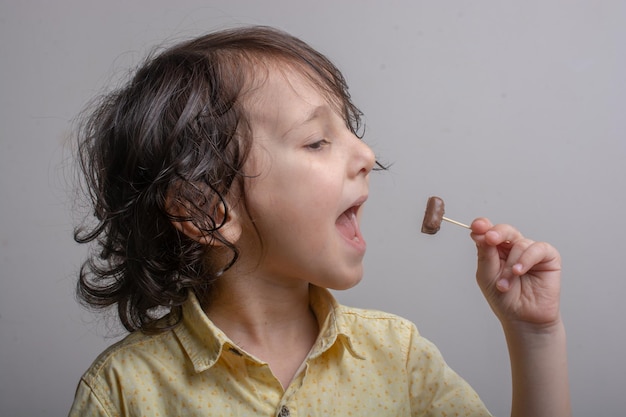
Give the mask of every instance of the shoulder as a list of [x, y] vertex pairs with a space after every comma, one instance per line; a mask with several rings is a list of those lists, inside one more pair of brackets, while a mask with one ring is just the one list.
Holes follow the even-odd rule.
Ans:
[[162, 386], [164, 378], [183, 372], [188, 363], [172, 330], [168, 330], [158, 334], [150, 335], [138, 331], [130, 334], [120, 341], [112, 345], [100, 354], [84, 374], [79, 382], [71, 415], [123, 415], [122, 410], [129, 410], [141, 403], [140, 398], [153, 391], [153, 387]]
[[335, 311], [338, 321], [348, 325], [355, 325], [359, 327], [365, 326], [375, 328], [390, 328], [397, 330], [417, 331], [415, 324], [409, 320], [405, 318], [395, 314], [373, 309], [368, 309], [344, 306], [339, 304]]
[[380, 349], [399, 352], [404, 356], [408, 354], [409, 350], [422, 340], [415, 324], [408, 319], [392, 313], [371, 309], [356, 308], [340, 305], [335, 311], [338, 331], [346, 335], [357, 350]]
[[395, 314], [374, 309], [369, 309], [346, 306], [347, 305], [339, 304], [335, 311], [339, 315], [356, 320], [375, 323], [373, 322], [395, 322], [411, 326], [414, 324], [407, 319]]
[[177, 350], [177, 342], [172, 330], [168, 330], [154, 335], [149, 335], [139, 331], [134, 332], [109, 347], [98, 356], [82, 377], [83, 382], [87, 384], [92, 390], [97, 390], [97, 386], [106, 385], [110, 389], [124, 379], [135, 376], [151, 368], [165, 357], [173, 358], [173, 350]]

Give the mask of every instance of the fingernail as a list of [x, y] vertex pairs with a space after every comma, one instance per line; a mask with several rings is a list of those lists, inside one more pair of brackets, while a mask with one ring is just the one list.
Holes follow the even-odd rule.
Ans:
[[504, 279], [501, 279], [497, 281], [496, 286], [500, 291], [504, 291], [503, 292], [508, 290], [510, 286], [508, 280]]

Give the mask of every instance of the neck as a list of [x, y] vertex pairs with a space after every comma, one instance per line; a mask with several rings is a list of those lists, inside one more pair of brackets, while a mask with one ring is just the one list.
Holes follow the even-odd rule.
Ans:
[[207, 315], [231, 340], [248, 353], [267, 363], [277, 379], [285, 389], [295, 376], [298, 370], [310, 351], [317, 338], [319, 330], [317, 319], [310, 308], [309, 293], [309, 283], [301, 282], [287, 284], [275, 282], [258, 277], [229, 275], [221, 277], [213, 295], [204, 308]]
[[253, 346], [271, 346], [278, 340], [283, 346], [303, 337], [303, 333], [314, 335], [313, 342], [317, 335], [317, 321], [309, 306], [309, 284], [305, 282], [279, 283], [256, 276], [229, 275], [221, 277], [210, 298], [204, 305], [204, 309], [208, 317], [235, 342]]

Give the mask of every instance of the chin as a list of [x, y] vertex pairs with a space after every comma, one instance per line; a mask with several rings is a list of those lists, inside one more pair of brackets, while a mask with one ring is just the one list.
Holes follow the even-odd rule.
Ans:
[[340, 282], [336, 282], [326, 288], [339, 291], [347, 290], [354, 287], [361, 282], [363, 275], [362, 273], [356, 277], [352, 279], [348, 280], [343, 280]]

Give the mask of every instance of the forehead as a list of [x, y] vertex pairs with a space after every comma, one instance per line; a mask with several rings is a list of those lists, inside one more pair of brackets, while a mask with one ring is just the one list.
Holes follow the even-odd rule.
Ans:
[[263, 66], [264, 70], [255, 73], [249, 89], [244, 100], [244, 104], [250, 123], [257, 126], [272, 126], [279, 127], [302, 120], [303, 121], [320, 112], [321, 109], [338, 114], [342, 107], [339, 99], [315, 76], [296, 66], [290, 65], [281, 66], [277, 64]]
[[249, 92], [245, 101], [245, 105], [250, 123], [254, 126], [275, 126], [279, 127], [284, 124], [289, 123], [291, 119], [304, 116], [307, 111], [325, 104], [326, 100], [319, 93], [313, 84], [301, 74], [289, 68], [281, 69], [269, 67], [263, 76], [256, 75], [253, 88]]

